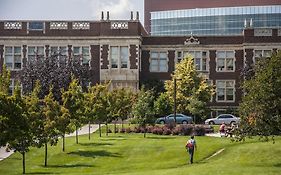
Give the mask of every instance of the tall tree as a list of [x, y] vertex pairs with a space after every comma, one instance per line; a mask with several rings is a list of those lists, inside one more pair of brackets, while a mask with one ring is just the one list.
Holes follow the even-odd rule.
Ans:
[[144, 88], [142, 88], [138, 95], [137, 99], [133, 107], [132, 114], [133, 112], [134, 117], [136, 117], [136, 120], [140, 126], [144, 127], [145, 132], [144, 133], [144, 138], [146, 135], [146, 125], [149, 124], [154, 123], [155, 120], [154, 115], [155, 115], [154, 108], [154, 97], [152, 92], [150, 91], [152, 90], [145, 91]]
[[239, 107], [239, 112], [242, 119], [241, 124], [238, 135], [240, 136], [239, 139], [244, 139], [246, 136], [259, 135], [262, 137], [268, 138], [268, 136], [279, 134], [281, 133], [281, 51], [276, 54], [272, 54], [271, 58], [265, 59], [267, 58], [262, 59], [255, 65], [254, 70], [254, 75], [253, 75], [243, 82], [243, 87], [245, 94]]
[[73, 77], [72, 76], [72, 80], [69, 86], [68, 90], [62, 92], [62, 97], [63, 105], [69, 112], [71, 124], [72, 122], [75, 127], [76, 135], [76, 142], [78, 145], [78, 130], [82, 125], [84, 121], [84, 107], [83, 103], [84, 97], [81, 86], [79, 86], [78, 81], [78, 80]]
[[160, 117], [160, 116], [164, 116], [168, 114], [172, 113], [173, 109], [172, 111], [172, 102], [168, 95], [166, 94], [168, 93], [161, 93], [159, 97], [158, 97], [154, 103], [155, 111], [156, 115]]
[[[183, 113], [189, 114], [196, 115], [199, 111], [195, 112], [194, 108], [200, 107], [200, 111], [203, 110], [207, 110], [207, 102], [209, 102], [214, 91], [212, 86], [208, 85], [204, 77], [199, 75], [195, 68], [194, 59], [189, 54], [188, 56], [181, 61], [181, 62], [176, 64], [176, 68], [174, 73], [172, 76], [172, 80], [166, 81], [165, 86], [168, 95], [174, 103], [174, 99], [173, 99], [175, 91], [176, 91], [176, 97], [177, 111]], [[176, 89], [175, 88], [174, 80], [176, 83]], [[199, 112], [202, 113], [204, 112]]]

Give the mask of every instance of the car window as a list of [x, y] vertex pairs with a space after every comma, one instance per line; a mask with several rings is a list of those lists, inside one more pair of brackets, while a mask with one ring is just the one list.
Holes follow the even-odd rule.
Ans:
[[233, 118], [233, 116], [229, 115], [225, 115], [225, 118]]
[[176, 117], [184, 117], [181, 115], [176, 115]]

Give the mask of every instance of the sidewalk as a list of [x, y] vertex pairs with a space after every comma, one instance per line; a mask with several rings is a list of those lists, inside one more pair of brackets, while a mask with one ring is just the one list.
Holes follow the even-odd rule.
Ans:
[[[1, 161], [8, 157], [12, 154], [15, 152], [12, 149], [10, 152], [6, 152], [5, 147], [0, 147], [0, 161]], [[88, 124], [79, 129], [78, 134], [79, 135], [80, 135], [88, 134], [89, 129], [88, 128]], [[98, 125], [96, 124], [92, 124], [90, 130], [91, 134], [92, 133], [98, 130]], [[65, 136], [68, 137], [75, 136], [75, 132], [72, 133], [67, 135]]]

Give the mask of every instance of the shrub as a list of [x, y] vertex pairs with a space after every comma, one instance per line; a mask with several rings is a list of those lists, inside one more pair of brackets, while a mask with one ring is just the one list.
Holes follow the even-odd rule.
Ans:
[[127, 133], [131, 133], [132, 132], [131, 128], [126, 128], [125, 131]]
[[125, 133], [126, 131], [126, 129], [124, 128], [122, 128], [118, 131], [121, 133]]
[[183, 135], [192, 135], [193, 127], [192, 125], [181, 125], [179, 126], [180, 130], [180, 133], [178, 134]]
[[172, 135], [179, 135], [180, 133], [180, 128], [179, 127], [175, 127], [172, 131]]
[[194, 135], [199, 136], [204, 136], [205, 134], [205, 129], [203, 125], [196, 125], [194, 128]]
[[163, 135], [171, 135], [172, 133], [171, 129], [167, 128], [169, 127], [164, 127], [163, 130]]

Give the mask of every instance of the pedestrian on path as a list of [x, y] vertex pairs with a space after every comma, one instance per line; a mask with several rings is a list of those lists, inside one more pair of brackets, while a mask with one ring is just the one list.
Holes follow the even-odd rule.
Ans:
[[190, 136], [192, 137], [187, 141], [186, 146], [186, 148], [189, 154], [190, 158], [190, 164], [193, 164], [193, 158], [195, 149], [197, 149], [196, 140], [195, 142], [194, 136]]

